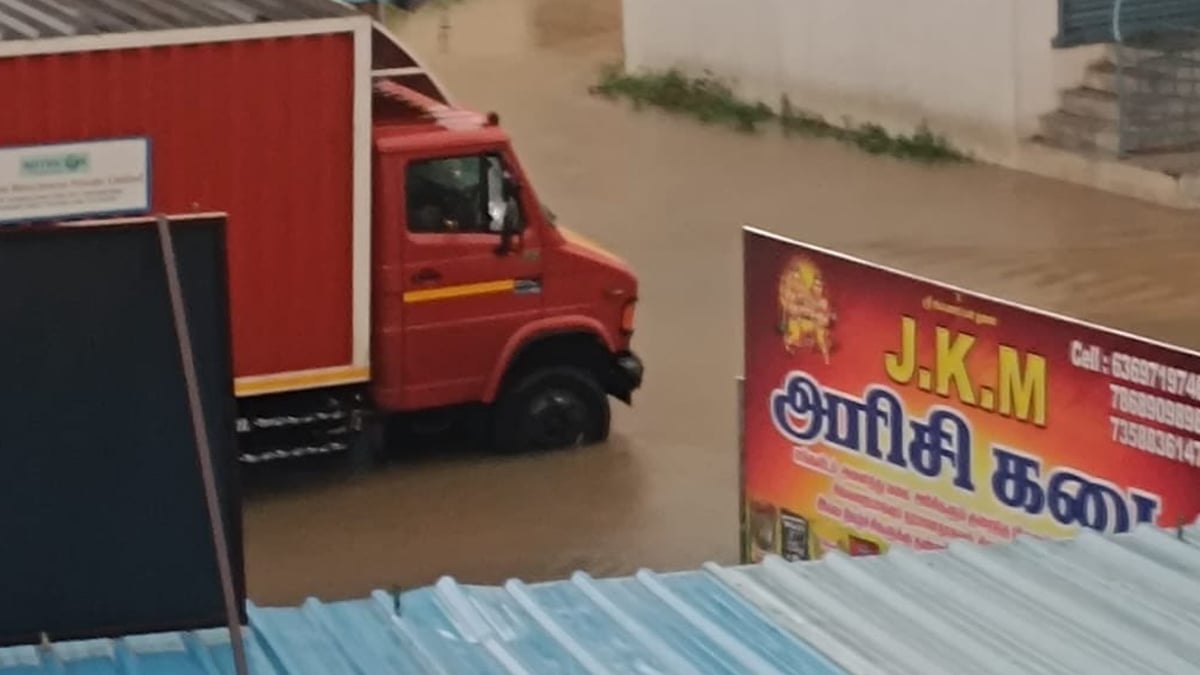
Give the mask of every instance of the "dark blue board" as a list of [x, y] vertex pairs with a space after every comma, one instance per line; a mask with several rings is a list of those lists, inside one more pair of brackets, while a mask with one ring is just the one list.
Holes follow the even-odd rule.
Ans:
[[[43, 631], [55, 640], [224, 625], [225, 614], [162, 254], [153, 218], [102, 226], [0, 229], [0, 394], [0, 572], [0, 644], [34, 642]], [[223, 513], [228, 533], [239, 608], [245, 605], [234, 421], [223, 216], [180, 219], [172, 225]]]

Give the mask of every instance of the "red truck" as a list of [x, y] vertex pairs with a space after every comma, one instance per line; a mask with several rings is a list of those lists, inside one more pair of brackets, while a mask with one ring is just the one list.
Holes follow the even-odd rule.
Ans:
[[[628, 404], [642, 380], [643, 365], [630, 348], [638, 290], [636, 276], [622, 260], [560, 226], [540, 200], [494, 114], [478, 114], [452, 105], [443, 88], [380, 24], [337, 0], [238, 0], [157, 0], [153, 3], [96, 3], [89, 0], [22, 0], [0, 16], [0, 191], [0, 223], [144, 212], [225, 212], [229, 215], [227, 259], [239, 435], [245, 462], [373, 447], [372, 421], [394, 414], [481, 403], [490, 411], [491, 436], [499, 450], [551, 449], [601, 441], [609, 434], [611, 396]], [[104, 143], [142, 140], [144, 159]]]

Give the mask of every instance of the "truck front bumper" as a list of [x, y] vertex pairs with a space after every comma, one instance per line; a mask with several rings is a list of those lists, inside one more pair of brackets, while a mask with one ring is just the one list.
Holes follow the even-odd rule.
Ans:
[[644, 365], [640, 357], [630, 351], [624, 351], [614, 355], [611, 379], [610, 393], [617, 398], [627, 404], [631, 404], [632, 398], [632, 393], [641, 387], [644, 376]]

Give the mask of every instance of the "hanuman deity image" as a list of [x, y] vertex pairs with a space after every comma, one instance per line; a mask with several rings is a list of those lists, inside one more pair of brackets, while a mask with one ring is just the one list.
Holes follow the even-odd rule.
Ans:
[[784, 344], [789, 353], [816, 348], [828, 365], [832, 346], [832, 326], [836, 317], [826, 293], [826, 289], [822, 273], [815, 263], [807, 257], [797, 256], [788, 262], [780, 276], [779, 287], [780, 331], [783, 335]]

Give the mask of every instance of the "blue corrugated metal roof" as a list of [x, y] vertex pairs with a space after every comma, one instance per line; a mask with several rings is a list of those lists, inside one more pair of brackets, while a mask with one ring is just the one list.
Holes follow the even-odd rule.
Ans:
[[764, 609], [777, 621], [854, 673], [1022, 673], [1200, 673], [1200, 644], [1193, 639], [1200, 626], [1200, 528], [1195, 525], [1178, 533], [1149, 528], [1107, 539], [1086, 529], [1073, 541], [1051, 541], [1022, 538], [1009, 545], [986, 547], [956, 541], [948, 550], [923, 553], [894, 549], [885, 556], [852, 559], [835, 553], [814, 564], [788, 564], [776, 558], [754, 567], [707, 569]]
[[[1087, 531], [1072, 541], [1017, 540], [1013, 545], [982, 547], [962, 542], [944, 551], [923, 553], [895, 550], [885, 556], [852, 559], [835, 553], [813, 563], [787, 563], [775, 557], [760, 565], [660, 574], [644, 571], [628, 578], [596, 579], [579, 572], [567, 580], [535, 584], [510, 581], [502, 587], [466, 586], [449, 579], [395, 598], [381, 591], [366, 599], [329, 603], [312, 600], [293, 608], [250, 607], [247, 647], [254, 675], [565, 673], [799, 673], [803, 674], [948, 673], [1196, 673], [1200, 646], [1192, 637], [1200, 630], [1200, 525], [1176, 533], [1148, 528], [1108, 539]], [[0, 649], [0, 675], [84, 674], [233, 674], [227, 631], [211, 630], [14, 648]]]

